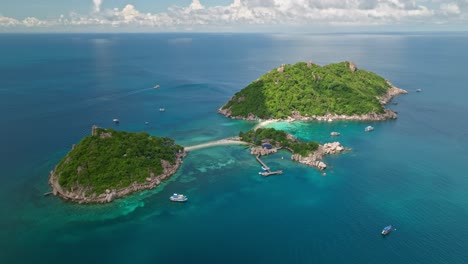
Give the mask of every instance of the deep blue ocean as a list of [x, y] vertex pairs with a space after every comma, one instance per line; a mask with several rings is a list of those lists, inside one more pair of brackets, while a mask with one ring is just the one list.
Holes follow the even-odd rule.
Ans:
[[[253, 34], [1, 34], [0, 42], [0, 263], [319, 263], [379, 263], [468, 264], [468, 132], [468, 72], [468, 33], [393, 33], [388, 34], [263, 35]], [[303, 140], [313, 140], [322, 143], [338, 140], [353, 151], [326, 158], [326, 177], [320, 171], [290, 161], [288, 153], [282, 152], [263, 159], [270, 167], [284, 170], [281, 176], [263, 178], [258, 175], [259, 165], [243, 146], [220, 146], [191, 151], [177, 174], [156, 189], [138, 193], [105, 205], [76, 205], [42, 193], [50, 191], [47, 184], [48, 174], [73, 145], [90, 133], [92, 124], [127, 131], [145, 131], [156, 136], [169, 136], [186, 146], [234, 136], [255, 126], [255, 122], [229, 120], [215, 111], [236, 92], [264, 73], [282, 64], [309, 60], [321, 65], [348, 60], [355, 62], [358, 67], [382, 75], [410, 93], [395, 98], [396, 105], [389, 105], [400, 114], [397, 120], [370, 123], [350, 122], [279, 123], [271, 126], [284, 129]], [[184, 193], [190, 198], [187, 204], [171, 203], [167, 198], [174, 192]], [[385, 237], [380, 236], [381, 229], [390, 223], [398, 230]], [[372, 133], [363, 132], [367, 124], [376, 127]], [[331, 131], [342, 132], [339, 138], [329, 137]], [[112, 118], [120, 118], [119, 126], [112, 123]], [[152, 89], [158, 83], [161, 89]]]

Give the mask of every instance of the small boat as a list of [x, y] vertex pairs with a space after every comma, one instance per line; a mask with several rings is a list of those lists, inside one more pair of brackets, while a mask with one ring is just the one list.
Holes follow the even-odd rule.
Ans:
[[422, 92], [422, 89], [416, 89], [416, 92]]
[[381, 235], [385, 236], [386, 235], [390, 233], [393, 229], [392, 225], [387, 225], [389, 226], [384, 227], [381, 233]]
[[116, 118], [112, 120], [114, 123], [119, 123], [120, 122], [118, 118], [117, 120]]
[[165, 110], [165, 108], [160, 108], [159, 110], [160, 112], [164, 112]]
[[170, 200], [176, 202], [185, 202], [189, 199], [185, 196], [186, 195], [180, 194], [175, 193], [169, 197]]
[[158, 84], [153, 87], [153, 88], [157, 89], [160, 88], [160, 85]]
[[145, 122], [145, 125], [148, 125], [149, 123], [150, 122]]
[[374, 130], [374, 127], [370, 126], [368, 126], [365, 128], [365, 132], [369, 132]]
[[330, 135], [333, 136], [338, 136], [341, 134], [338, 132], [331, 132]]

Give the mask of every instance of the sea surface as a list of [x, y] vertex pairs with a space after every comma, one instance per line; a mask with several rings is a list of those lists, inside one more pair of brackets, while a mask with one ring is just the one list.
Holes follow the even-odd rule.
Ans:
[[[468, 264], [468, 120], [466, 116], [468, 112], [468, 33], [393, 33], [389, 34], [326, 34], [322, 35], [246, 34], [2, 34], [0, 40], [0, 263], [305, 263], [387, 263]], [[400, 114], [397, 120], [378, 122], [344, 122], [282, 123], [269, 125], [286, 130], [301, 139], [323, 143], [338, 140], [352, 151], [326, 158], [326, 177], [320, 171], [290, 161], [288, 152], [281, 152], [263, 159], [271, 168], [284, 170], [284, 175], [263, 178], [259, 176], [260, 166], [243, 146], [220, 146], [191, 151], [177, 174], [156, 189], [138, 193], [105, 205], [77, 205], [43, 193], [51, 191], [47, 184], [49, 173], [74, 144], [89, 134], [93, 125], [127, 131], [146, 131], [152, 135], [173, 137], [179, 144], [187, 146], [230, 137], [254, 127], [257, 123], [226, 119], [215, 111], [236, 92], [266, 72], [282, 64], [309, 61], [322, 65], [346, 60], [353, 61], [358, 67], [382, 75], [410, 93], [395, 98], [396, 105], [389, 105]], [[190, 199], [186, 204], [172, 203], [167, 198], [174, 192], [186, 194]], [[390, 223], [397, 230], [384, 238], [380, 234], [381, 229]], [[376, 127], [372, 133], [363, 132], [367, 124]], [[341, 137], [330, 138], [331, 131], [340, 131]], [[112, 118], [120, 118], [120, 125], [113, 124]]]

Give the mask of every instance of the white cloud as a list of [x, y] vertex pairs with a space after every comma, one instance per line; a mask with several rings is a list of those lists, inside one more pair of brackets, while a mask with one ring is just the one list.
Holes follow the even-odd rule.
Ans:
[[459, 6], [455, 3], [449, 3], [447, 4], [445, 3], [440, 5], [440, 10], [448, 14], [460, 14], [460, 10]]
[[129, 26], [159, 30], [183, 30], [189, 28], [195, 30], [208, 27], [220, 30], [227, 28], [244, 28], [257, 25], [265, 25], [269, 26], [280, 25], [297, 25], [301, 26], [316, 25], [350, 25], [354, 26], [363, 25], [389, 25], [440, 24], [454, 22], [468, 24], [468, 0], [457, 0], [456, 2], [435, 4], [434, 0], [293, 0], [234, 0], [230, 5], [205, 7], [199, 0], [193, 0], [189, 6], [185, 7], [172, 6], [166, 12], [156, 13], [143, 13], [130, 3], [121, 8], [101, 10], [102, 0], [93, 0], [93, 12], [86, 14], [71, 13], [53, 20], [39, 20], [33, 17], [29, 17], [21, 21], [11, 18], [0, 16], [0, 27], [26, 27], [30, 28], [39, 27], [58, 27], [62, 26], [79, 28], [84, 25], [88, 26], [111, 27]]
[[192, 2], [189, 7], [192, 10], [197, 10], [204, 9], [204, 7], [200, 2], [199, 0], [192, 0]]
[[102, 0], [93, 0], [94, 8], [94, 12], [100, 12], [101, 8]]
[[17, 20], [12, 18], [1, 16], [0, 17], [0, 27], [7, 27], [19, 25], [21, 23]]

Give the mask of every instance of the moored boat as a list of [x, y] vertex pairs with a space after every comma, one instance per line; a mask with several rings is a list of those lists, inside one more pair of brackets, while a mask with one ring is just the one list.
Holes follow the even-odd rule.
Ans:
[[369, 132], [374, 130], [374, 127], [370, 126], [368, 126], [365, 128], [365, 132]]
[[387, 225], [389, 226], [384, 227], [381, 233], [383, 236], [384, 236], [390, 233], [393, 229], [392, 225]]
[[338, 136], [341, 134], [338, 132], [331, 132], [330, 135], [333, 136]]
[[180, 194], [175, 193], [169, 197], [170, 200], [176, 202], [185, 202], [189, 199], [185, 196], [186, 195]]
[[114, 123], [119, 123], [120, 122], [119, 119], [115, 118], [113, 120]]

